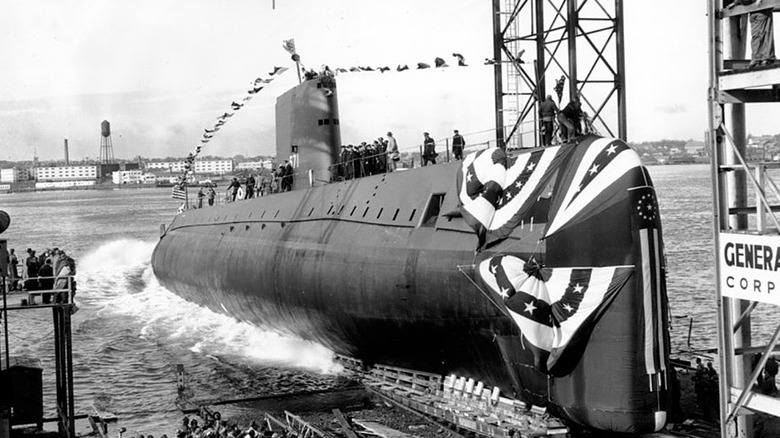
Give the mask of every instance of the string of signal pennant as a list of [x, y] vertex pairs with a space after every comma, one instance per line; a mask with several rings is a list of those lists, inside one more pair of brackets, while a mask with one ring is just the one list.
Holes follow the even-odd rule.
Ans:
[[[199, 143], [193, 151], [190, 151], [185, 160], [185, 164], [182, 174], [178, 176], [177, 186], [182, 187], [186, 181], [187, 175], [193, 168], [195, 160], [199, 155], [206, 144], [213, 139], [217, 132], [225, 126], [231, 117], [232, 117], [249, 101], [258, 93], [276, 78], [288, 70], [288, 67], [275, 67], [267, 78], [259, 77], [250, 83], [252, 87], [247, 91], [247, 95], [242, 98], [239, 102], [232, 101], [230, 105], [230, 110], [217, 117], [217, 121], [211, 128], [206, 128]], [[173, 197], [180, 199], [185, 199], [181, 195], [177, 196], [176, 190]]]
[[[281, 67], [275, 66], [266, 78], [260, 76], [250, 83], [251, 88], [247, 91], [245, 96], [238, 101], [231, 101], [230, 110], [217, 117], [217, 122], [209, 128], [204, 129], [203, 135], [195, 149], [189, 153], [185, 160], [184, 169], [178, 177], [173, 189], [173, 198], [186, 200], [186, 192], [184, 188], [188, 174], [194, 171], [194, 163], [202, 150], [239, 110], [256, 95], [278, 77], [288, 71], [290, 67]], [[322, 74], [335, 76], [340, 73], [375, 72], [384, 73], [392, 69], [386, 66], [373, 67], [369, 66], [338, 67], [332, 70], [324, 65]], [[305, 67], [300, 61], [300, 56], [296, 51], [294, 39], [283, 40], [282, 48], [291, 54], [292, 60], [300, 64], [304, 72], [306, 79], [313, 79], [319, 75], [313, 70], [307, 71]], [[560, 103], [565, 78], [563, 76], [556, 84], [555, 90]], [[449, 66], [443, 58], [436, 57], [433, 64], [433, 68], [445, 68]], [[452, 53], [459, 67], [467, 66], [464, 56], [459, 53]], [[419, 61], [416, 65], [416, 70], [432, 68], [431, 64]], [[396, 67], [395, 71], [399, 72], [411, 70], [407, 63]], [[514, 62], [523, 63], [522, 56], [524, 51], [520, 51]], [[486, 58], [484, 64], [489, 65], [494, 64], [495, 60]], [[179, 211], [185, 209], [183, 204]]]

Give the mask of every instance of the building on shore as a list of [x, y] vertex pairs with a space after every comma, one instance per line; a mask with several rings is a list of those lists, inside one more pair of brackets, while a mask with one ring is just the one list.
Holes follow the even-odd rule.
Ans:
[[0, 183], [7, 183], [11, 184], [18, 183], [24, 181], [28, 181], [30, 178], [30, 173], [27, 168], [17, 167], [6, 169], [0, 169]]
[[240, 170], [244, 171], [249, 170], [254, 170], [258, 171], [264, 169], [271, 170], [273, 166], [273, 161], [269, 159], [265, 160], [259, 161], [249, 161], [237, 163], [234, 170]]
[[140, 170], [120, 170], [112, 172], [112, 182], [117, 185], [126, 184], [141, 184], [143, 179], [143, 172]]
[[[197, 174], [215, 174], [222, 175], [232, 173], [234, 169], [233, 161], [228, 159], [223, 160], [196, 160], [193, 171]], [[185, 161], [179, 161], [173, 162], [171, 161], [163, 162], [148, 162], [144, 165], [147, 171], [160, 171], [174, 173], [182, 173], [185, 169]]]
[[95, 165], [78, 165], [74, 166], [63, 166], [41, 167], [36, 167], [33, 169], [34, 177], [37, 182], [54, 181], [96, 180], [98, 177], [98, 167]]

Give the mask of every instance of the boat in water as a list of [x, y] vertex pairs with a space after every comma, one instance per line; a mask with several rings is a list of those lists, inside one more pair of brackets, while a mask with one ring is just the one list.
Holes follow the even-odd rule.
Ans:
[[510, 152], [493, 147], [467, 155], [465, 160], [341, 181], [335, 180], [340, 141], [336, 79], [321, 77], [302, 82], [276, 100], [277, 158], [288, 157], [297, 170], [292, 191], [180, 213], [164, 230], [151, 258], [155, 275], [165, 287], [190, 301], [244, 321], [298, 336], [369, 364], [383, 364], [437, 373], [468, 376], [533, 404], [546, 406], [555, 414], [586, 429], [641, 433], [660, 430], [665, 425], [674, 373], [669, 364], [668, 317], [661, 227], [652, 182], [636, 153], [621, 140], [588, 135], [565, 144]]

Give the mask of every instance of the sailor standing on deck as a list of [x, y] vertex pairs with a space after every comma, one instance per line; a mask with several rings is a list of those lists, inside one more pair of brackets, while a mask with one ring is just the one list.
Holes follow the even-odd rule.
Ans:
[[579, 101], [575, 96], [558, 115], [558, 120], [560, 124], [561, 132], [561, 138], [565, 137], [565, 141], [572, 141], [576, 136], [581, 134], [581, 125], [580, 121], [582, 117], [581, 103]]
[[553, 100], [551, 95], [547, 95], [545, 101], [540, 104], [539, 111], [541, 121], [542, 133], [542, 146], [549, 146], [552, 142], [554, 127], [554, 120], [559, 110], [557, 106]]
[[255, 179], [251, 174], [250, 174], [246, 181], [245, 198], [246, 199], [250, 199], [254, 197]]
[[209, 206], [213, 206], [214, 205], [214, 201], [216, 197], [216, 193], [214, 189], [214, 186], [210, 186], [208, 190], [208, 202]]
[[396, 170], [397, 163], [400, 159], [400, 156], [396, 140], [393, 136], [392, 132], [387, 132], [388, 139], [387, 140], [387, 149], [389, 157], [388, 164], [388, 171], [391, 172]]
[[203, 208], [203, 199], [205, 196], [205, 194], [202, 187], [200, 187], [198, 192], [197, 195], [197, 208]]
[[455, 161], [456, 160], [462, 160], [462, 156], [465, 143], [464, 136], [460, 135], [458, 130], [454, 130], [454, 135], [452, 141], [452, 148]]
[[229, 187], [231, 196], [231, 201], [235, 201], [238, 191], [240, 187], [240, 183], [238, 182], [237, 178], [233, 178], [233, 180], [230, 185]]
[[354, 165], [355, 153], [353, 145], [348, 145], [345, 152], [344, 157], [344, 162], [343, 160], [344, 165], [345, 179], [348, 180], [353, 179], [355, 174], [355, 169]]
[[437, 153], [435, 151], [435, 139], [431, 138], [428, 132], [424, 132], [423, 155], [422, 154], [423, 162], [422, 166], [426, 166], [429, 161], [435, 165]]
[[284, 179], [286, 182], [286, 190], [284, 191], [289, 191], [292, 189], [293, 181], [293, 170], [292, 166], [289, 162], [289, 160], [285, 160], [284, 169], [285, 170], [284, 175]]

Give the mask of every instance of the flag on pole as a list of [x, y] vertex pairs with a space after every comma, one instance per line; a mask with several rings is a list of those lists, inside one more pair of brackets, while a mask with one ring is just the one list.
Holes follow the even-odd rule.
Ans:
[[283, 49], [290, 53], [291, 55], [295, 55], [296, 53], [294, 38], [292, 38], [287, 40], [283, 40], [283, 44], [282, 45]]
[[172, 191], [172, 198], [175, 199], [185, 200], [186, 198], [186, 194], [185, 190], [182, 186], [178, 185], [174, 185]]

